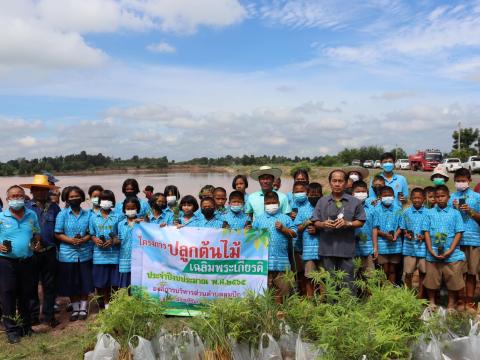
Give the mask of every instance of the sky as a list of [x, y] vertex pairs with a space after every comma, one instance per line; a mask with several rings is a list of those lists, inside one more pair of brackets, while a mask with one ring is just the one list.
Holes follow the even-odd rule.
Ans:
[[452, 146], [452, 133], [460, 122], [462, 127], [480, 127], [480, 1], [378, 0], [347, 1], [337, 0], [270, 0], [0, 0], [0, 126], [4, 151], [0, 152], [0, 160], [72, 154], [83, 151], [125, 158], [134, 156], [165, 157], [178, 161], [196, 157], [253, 154], [313, 156], [334, 154], [346, 147], [377, 145], [389, 149], [398, 145], [408, 152], [433, 147], [448, 152]]

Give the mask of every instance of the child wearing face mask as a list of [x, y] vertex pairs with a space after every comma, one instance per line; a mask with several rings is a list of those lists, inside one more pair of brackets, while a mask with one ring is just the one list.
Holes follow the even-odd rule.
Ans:
[[[129, 197], [137, 197], [140, 192], [139, 184], [136, 179], [130, 178], [125, 180], [122, 186], [122, 191], [126, 198]], [[143, 199], [139, 199], [141, 205], [141, 209], [138, 216], [142, 218], [146, 217], [150, 212], [151, 210], [147, 200]], [[123, 201], [117, 203], [115, 207], [115, 211], [122, 216], [124, 216], [122, 211], [123, 207]]]
[[167, 206], [167, 198], [161, 193], [155, 193], [150, 197], [149, 203], [151, 210], [150, 214], [148, 216], [148, 222], [157, 224], [161, 227], [173, 225], [174, 221], [174, 214], [172, 210]]
[[224, 224], [224, 220], [219, 218], [215, 213], [216, 209], [215, 208], [215, 200], [211, 197], [203, 197], [200, 204], [201, 209], [201, 213], [203, 216], [203, 218], [199, 225], [200, 227], [213, 228], [220, 228], [228, 226]]
[[117, 288], [119, 284], [119, 272], [118, 270], [120, 242], [118, 238], [118, 223], [126, 215], [114, 211], [115, 205], [115, 197], [113, 192], [109, 190], [103, 190], [99, 197], [100, 205], [100, 211], [96, 214], [92, 214], [89, 227], [94, 245], [93, 254], [93, 282], [98, 294], [102, 296], [107, 309], [112, 290]]
[[352, 188], [352, 195], [361, 201], [364, 207], [366, 215], [366, 220], [363, 226], [360, 228], [355, 229], [355, 237], [356, 241], [355, 246], [355, 256], [361, 260], [361, 266], [359, 274], [361, 277], [368, 272], [374, 270], [374, 262], [378, 253], [378, 244], [372, 242], [372, 232], [375, 206], [368, 201], [367, 202], [368, 194], [368, 187], [366, 183], [360, 180], [353, 183]]
[[88, 191], [89, 198], [92, 203], [92, 207], [91, 211], [94, 213], [98, 213], [100, 210], [99, 199], [100, 193], [104, 190], [102, 186], [100, 185], [91, 185]]
[[400, 225], [403, 232], [404, 238], [402, 253], [404, 258], [404, 263], [405, 283], [409, 289], [412, 289], [413, 274], [417, 269], [419, 273], [419, 279], [418, 298], [424, 298], [424, 292], [423, 281], [425, 277], [426, 269], [425, 256], [426, 258], [426, 248], [424, 238], [424, 233], [427, 229], [427, 222], [428, 210], [423, 206], [425, 197], [424, 191], [420, 188], [414, 188], [411, 192], [411, 199], [412, 204], [409, 208], [405, 209]]
[[402, 244], [400, 224], [402, 213], [402, 208], [396, 204], [394, 195], [394, 191], [390, 186], [386, 186], [380, 190], [381, 200], [381, 204], [375, 208], [373, 219], [373, 225], [372, 238], [373, 244], [378, 243], [378, 249], [374, 249], [374, 258], [378, 258], [378, 264], [382, 266], [384, 271], [391, 282], [395, 284], [397, 279], [397, 267], [402, 263]]
[[280, 205], [279, 197], [277, 193], [273, 191], [269, 191], [264, 194], [264, 202], [265, 212], [254, 219], [253, 226], [254, 229], [266, 229], [270, 233], [268, 268], [268, 287], [274, 291], [275, 295], [275, 299], [277, 303], [283, 303], [283, 297], [288, 295], [290, 290], [290, 286], [284, 278], [285, 271], [290, 268], [288, 253], [289, 242], [296, 237], [296, 228], [291, 219], [288, 215], [283, 214], [279, 211]]
[[470, 188], [471, 178], [471, 174], [468, 169], [462, 168], [455, 171], [454, 178], [456, 191], [450, 196], [449, 204], [453, 206], [460, 211], [465, 231], [460, 242], [460, 248], [465, 253], [466, 259], [466, 282], [465, 293], [461, 295], [461, 302], [458, 307], [461, 311], [464, 304], [470, 312], [476, 308], [473, 299], [476, 286], [476, 277], [480, 270], [480, 194], [476, 193]]
[[174, 219], [175, 222], [180, 216], [180, 211], [178, 203], [181, 197], [178, 188], [174, 185], [167, 185], [164, 190], [163, 194], [165, 195], [168, 209], [172, 211]]
[[134, 225], [142, 221], [142, 219], [137, 217], [141, 209], [140, 200], [136, 197], [127, 197], [123, 204], [123, 212], [127, 218], [121, 220], [118, 225], [118, 237], [120, 242], [119, 259], [119, 275], [118, 288], [126, 288], [130, 286], [131, 282], [131, 262], [132, 240], [132, 232]]
[[[375, 206], [379, 204], [380, 202], [380, 189], [382, 189], [385, 185], [385, 179], [380, 175], [375, 175], [372, 181], [372, 187], [370, 190], [368, 194], [369, 195], [367, 199], [365, 201], [370, 205]], [[373, 196], [371, 195], [372, 191], [373, 187]]]
[[299, 272], [296, 276], [299, 278], [302, 291], [306, 296], [310, 297], [314, 295], [315, 285], [311, 278], [311, 273], [317, 270], [319, 258], [318, 251], [319, 237], [311, 219], [315, 206], [322, 194], [322, 188], [319, 183], [313, 182], [307, 185], [303, 182], [295, 182], [293, 190], [293, 197], [295, 205], [298, 209], [298, 214], [294, 222], [297, 232], [297, 241], [294, 242], [295, 258], [296, 262], [303, 264], [303, 273]]
[[244, 211], [244, 206], [245, 202], [243, 193], [239, 191], [232, 191], [229, 196], [229, 206], [227, 211], [224, 217], [224, 221], [228, 222], [228, 225], [231, 230], [236, 230], [247, 229], [251, 228], [251, 222], [249, 218]]

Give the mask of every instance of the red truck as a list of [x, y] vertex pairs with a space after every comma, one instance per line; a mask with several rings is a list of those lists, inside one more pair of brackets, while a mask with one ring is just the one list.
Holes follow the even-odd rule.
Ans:
[[421, 170], [422, 171], [432, 171], [442, 160], [442, 152], [437, 149], [429, 149], [422, 151], [417, 151], [417, 154], [409, 155], [408, 160], [409, 160], [410, 168], [415, 171]]

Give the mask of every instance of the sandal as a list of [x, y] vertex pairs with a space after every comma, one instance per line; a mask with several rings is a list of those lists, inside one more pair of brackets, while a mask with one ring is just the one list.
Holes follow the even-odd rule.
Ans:
[[86, 320], [88, 315], [86, 310], [81, 310], [79, 311], [78, 320]]
[[74, 311], [71, 313], [70, 320], [71, 322], [76, 321], [77, 321], [79, 317], [79, 313], [78, 311]]

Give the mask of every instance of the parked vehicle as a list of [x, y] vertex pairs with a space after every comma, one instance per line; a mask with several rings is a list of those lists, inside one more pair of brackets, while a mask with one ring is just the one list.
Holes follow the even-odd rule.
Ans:
[[460, 159], [458, 158], [445, 158], [442, 162], [441, 164], [444, 165], [445, 169], [449, 172], [453, 172], [457, 170], [458, 169], [462, 168], [462, 163]]
[[374, 164], [374, 168], [381, 168], [381, 161], [379, 160], [375, 160]]
[[409, 155], [408, 159], [410, 164], [410, 168], [415, 171], [419, 170], [424, 171], [431, 171], [441, 162], [443, 157], [441, 151], [437, 149], [428, 149], [423, 151], [419, 151], [415, 154]]
[[476, 156], [470, 156], [467, 161], [463, 163], [463, 167], [469, 170], [473, 173], [477, 171], [480, 171], [480, 156], [478, 155], [474, 155]]
[[363, 164], [363, 167], [368, 168], [373, 168], [374, 164], [374, 161], [372, 160], [365, 160]]
[[408, 159], [398, 159], [395, 164], [395, 168], [397, 169], [404, 170], [409, 170], [410, 168], [410, 164]]
[[357, 159], [354, 159], [351, 163], [352, 166], [361, 166], [361, 161]]

